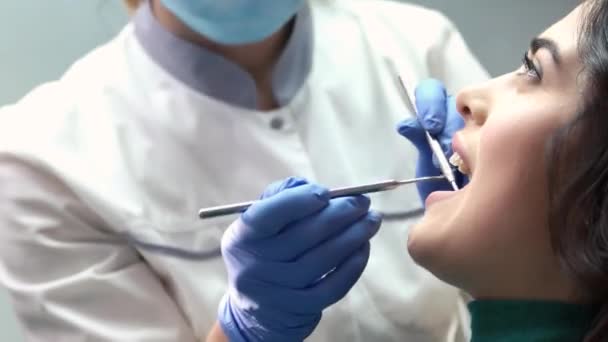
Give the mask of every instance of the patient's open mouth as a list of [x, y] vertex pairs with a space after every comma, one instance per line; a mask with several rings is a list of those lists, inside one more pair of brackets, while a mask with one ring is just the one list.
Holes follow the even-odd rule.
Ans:
[[466, 175], [470, 175], [470, 169], [463, 159], [458, 153], [459, 152], [454, 152], [450, 158], [449, 159], [450, 164], [451, 164], [457, 168], [460, 172]]
[[456, 133], [453, 138], [452, 142], [452, 146], [453, 154], [449, 157], [449, 162], [455, 167], [463, 174], [469, 177], [470, 181], [472, 179], [474, 172], [475, 168], [475, 164], [474, 160], [470, 159], [469, 151], [467, 150], [462, 137], [459, 133]]

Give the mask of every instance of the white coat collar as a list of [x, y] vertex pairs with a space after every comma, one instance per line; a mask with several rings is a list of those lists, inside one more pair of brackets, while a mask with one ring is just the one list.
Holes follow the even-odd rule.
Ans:
[[[255, 83], [251, 76], [238, 66], [224, 58], [198, 45], [193, 44], [178, 37], [167, 30], [157, 21], [148, 3], [140, 7], [133, 19], [136, 36], [146, 52], [151, 58], [174, 77], [195, 90], [215, 99], [240, 107], [253, 110], [257, 110], [257, 100]], [[290, 38], [273, 72], [272, 85], [275, 97], [280, 106], [287, 105], [306, 81], [311, 71], [312, 63], [313, 41], [312, 19], [309, 6], [305, 5], [296, 16], [296, 21]]]

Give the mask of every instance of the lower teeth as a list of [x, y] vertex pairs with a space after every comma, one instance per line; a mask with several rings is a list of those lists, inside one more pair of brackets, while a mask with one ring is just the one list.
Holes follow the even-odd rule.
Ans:
[[462, 164], [458, 166], [459, 173], [460, 172], [464, 174], [468, 174], [470, 170], [463, 165]]
[[464, 174], [468, 174], [470, 170], [465, 166], [463, 161], [459, 154], [455, 152], [454, 152], [450, 158], [449, 161], [453, 166], [457, 167], [458, 171]]

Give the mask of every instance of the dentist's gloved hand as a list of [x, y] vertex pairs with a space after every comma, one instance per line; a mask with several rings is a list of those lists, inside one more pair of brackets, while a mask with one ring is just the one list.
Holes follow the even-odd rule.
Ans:
[[304, 179], [290, 178], [283, 182], [271, 185], [262, 196], [263, 200], [252, 206], [225, 232], [222, 241], [222, 255], [228, 271], [229, 287], [218, 309], [218, 319], [222, 329], [231, 342], [237, 341], [250, 342], [260, 341], [277, 342], [301, 341], [311, 333], [319, 322], [324, 309], [342, 299], [361, 275], [368, 261], [370, 250], [370, 240], [378, 230], [381, 223], [379, 214], [369, 211], [370, 200], [363, 196], [329, 199], [328, 190], [315, 184], [308, 184]]
[[[463, 128], [464, 123], [456, 108], [455, 97], [448, 96], [444, 86], [439, 80], [429, 79], [420, 83], [416, 89], [415, 93], [417, 113], [417, 118], [408, 118], [399, 123], [397, 129], [399, 133], [415, 145], [419, 152], [419, 156], [416, 167], [416, 177], [441, 175], [439, 164], [431, 150], [425, 135], [425, 129], [438, 140], [448, 159], [452, 153], [451, 141], [455, 132]], [[452, 189], [448, 182], [421, 182], [417, 183], [418, 192], [423, 202], [432, 191]], [[456, 179], [460, 188], [468, 181], [464, 175], [455, 171]]]

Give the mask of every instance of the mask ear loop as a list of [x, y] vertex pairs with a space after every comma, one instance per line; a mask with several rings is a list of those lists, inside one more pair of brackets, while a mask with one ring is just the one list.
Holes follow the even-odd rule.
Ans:
[[124, 233], [123, 236], [126, 241], [132, 246], [156, 254], [161, 254], [178, 259], [198, 261], [205, 260], [209, 260], [221, 257], [221, 246], [207, 251], [197, 251], [197, 252], [170, 246], [142, 241], [132, 234], [128, 233]]
[[424, 208], [417, 208], [411, 210], [399, 212], [387, 212], [379, 211], [382, 216], [384, 222], [391, 221], [402, 221], [411, 219], [416, 218], [421, 218], [424, 213]]

